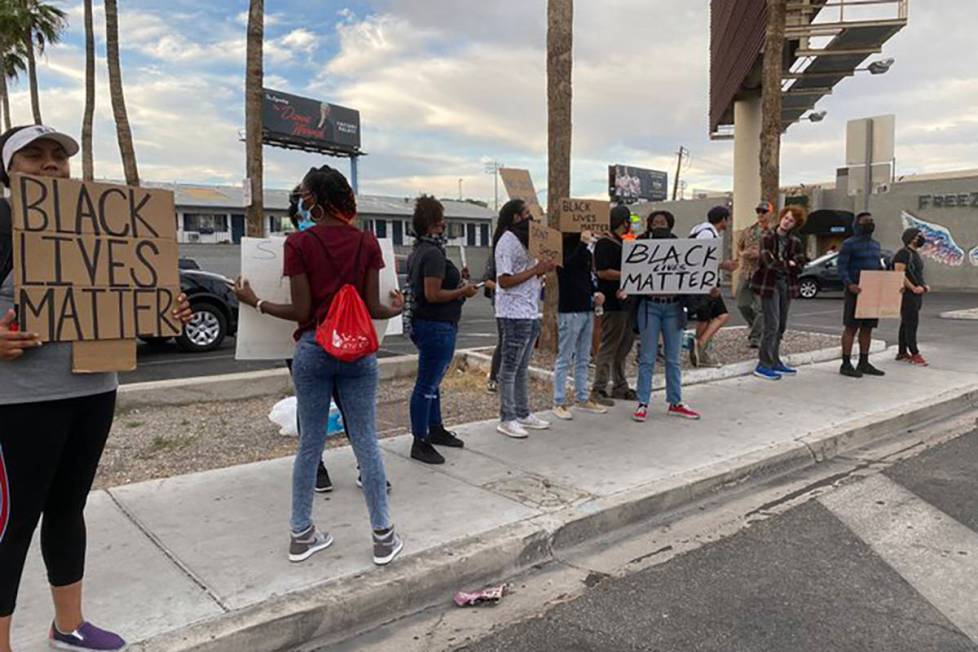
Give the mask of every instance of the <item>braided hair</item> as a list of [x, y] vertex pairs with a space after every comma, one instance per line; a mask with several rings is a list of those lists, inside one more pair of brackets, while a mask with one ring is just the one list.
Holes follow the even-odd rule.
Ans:
[[352, 221], [356, 215], [357, 211], [356, 199], [354, 193], [345, 176], [337, 170], [325, 165], [319, 168], [311, 168], [303, 180], [303, 185], [316, 199], [317, 204], [324, 210], [327, 215], [348, 223]]

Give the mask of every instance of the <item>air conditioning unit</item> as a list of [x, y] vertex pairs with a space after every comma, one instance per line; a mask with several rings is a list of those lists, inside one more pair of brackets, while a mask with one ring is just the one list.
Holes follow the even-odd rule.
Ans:
[[185, 232], [186, 240], [189, 243], [200, 243], [200, 234], [197, 232]]

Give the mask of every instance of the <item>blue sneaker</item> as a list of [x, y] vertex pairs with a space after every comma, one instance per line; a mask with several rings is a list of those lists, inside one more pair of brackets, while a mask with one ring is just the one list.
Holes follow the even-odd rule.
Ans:
[[778, 372], [772, 369], [760, 366], [759, 366], [754, 369], [753, 375], [766, 380], [775, 381], [779, 380], [783, 377]]
[[115, 652], [125, 649], [126, 645], [125, 641], [116, 634], [99, 628], [85, 621], [77, 630], [66, 634], [59, 631], [53, 623], [49, 635], [49, 645], [55, 649], [91, 652], [95, 651], [104, 652]]
[[788, 366], [782, 363], [773, 368], [774, 372], [784, 375], [795, 375], [798, 373], [796, 369]]

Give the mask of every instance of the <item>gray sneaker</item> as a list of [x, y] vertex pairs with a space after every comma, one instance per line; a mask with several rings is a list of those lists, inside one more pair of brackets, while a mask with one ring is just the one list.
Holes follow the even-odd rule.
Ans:
[[289, 560], [292, 562], [301, 562], [306, 560], [314, 554], [331, 546], [334, 541], [330, 534], [321, 532], [312, 525], [308, 530], [298, 535], [292, 533], [289, 552]]
[[374, 563], [381, 566], [389, 564], [401, 551], [403, 547], [403, 541], [397, 535], [392, 527], [385, 535], [381, 536], [375, 533], [372, 534], [373, 542], [373, 559]]

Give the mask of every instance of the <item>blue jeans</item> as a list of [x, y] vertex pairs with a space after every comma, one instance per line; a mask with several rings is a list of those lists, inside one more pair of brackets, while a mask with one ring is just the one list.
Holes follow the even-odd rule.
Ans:
[[391, 526], [386, 488], [387, 478], [376, 434], [376, 398], [378, 383], [377, 356], [371, 355], [352, 362], [342, 362], [329, 355], [315, 340], [315, 334], [310, 331], [303, 334], [296, 347], [293, 362], [293, 380], [296, 391], [301, 434], [293, 469], [292, 508], [290, 527], [295, 534], [306, 531], [312, 524], [311, 517], [317, 466], [322, 454], [326, 438], [331, 396], [334, 390], [344, 406], [345, 429], [358, 463], [372, 528], [376, 530], [385, 529]]
[[410, 415], [413, 436], [419, 440], [427, 440], [431, 428], [443, 426], [440, 405], [440, 384], [453, 359], [458, 328], [457, 323], [421, 320], [414, 320], [411, 338], [419, 352], [417, 377], [410, 402]]
[[554, 371], [554, 406], [564, 405], [567, 374], [573, 363], [575, 397], [578, 402], [586, 402], [589, 396], [588, 379], [588, 369], [590, 360], [591, 342], [593, 331], [593, 312], [576, 312], [572, 313], [558, 313], [558, 351]]
[[640, 333], [640, 349], [637, 388], [638, 403], [648, 404], [650, 400], [658, 340], [661, 332], [664, 346], [666, 373], [666, 392], [667, 402], [671, 405], [682, 403], [681, 384], [681, 365], [680, 358], [682, 339], [681, 314], [682, 308], [679, 303], [658, 303], [644, 299], [639, 305], [636, 317]]
[[540, 323], [538, 319], [514, 319], [502, 318], [498, 320], [501, 325], [503, 336], [501, 363], [499, 375], [500, 413], [501, 421], [512, 421], [529, 416], [528, 369], [535, 341], [539, 333]]

